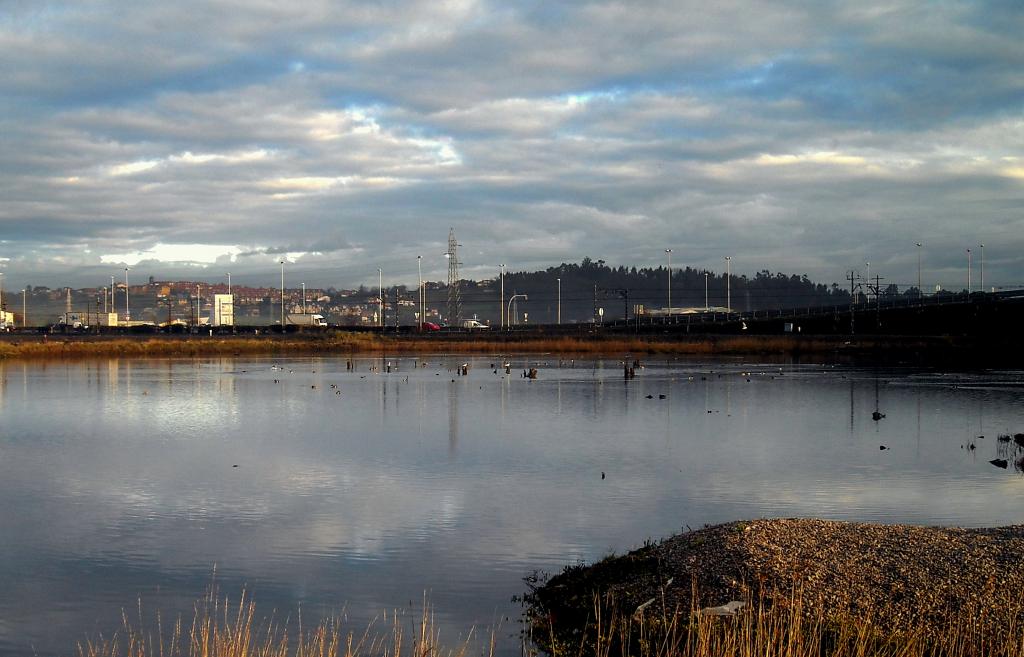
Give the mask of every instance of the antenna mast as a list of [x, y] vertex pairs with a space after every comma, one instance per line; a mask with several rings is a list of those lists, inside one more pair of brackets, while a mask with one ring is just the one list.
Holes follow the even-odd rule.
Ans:
[[462, 312], [461, 303], [459, 266], [463, 264], [458, 261], [457, 249], [458, 245], [453, 228], [451, 226], [448, 241], [448, 251], [444, 254], [448, 261], [448, 305], [447, 310], [449, 326], [461, 326], [461, 316]]

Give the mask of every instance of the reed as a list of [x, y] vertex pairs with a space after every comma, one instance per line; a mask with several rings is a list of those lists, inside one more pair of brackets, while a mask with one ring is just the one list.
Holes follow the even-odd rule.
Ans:
[[[590, 618], [579, 627], [559, 628], [535, 608], [528, 608], [520, 652], [527, 657], [542, 655], [563, 657], [1024, 657], [1024, 634], [1013, 628], [997, 636], [983, 634], [969, 615], [940, 634], [911, 629], [897, 635], [883, 635], [868, 621], [837, 622], [805, 607], [799, 591], [792, 592], [786, 604], [770, 604], [767, 599], [747, 600], [747, 606], [734, 616], [720, 617], [698, 614], [696, 592], [689, 610], [667, 609], [656, 600], [643, 614], [616, 609], [613, 602], [595, 594]], [[293, 619], [260, 618], [253, 602], [243, 593], [235, 603], [212, 592], [196, 604], [190, 624], [178, 619], [165, 628], [159, 614], [154, 621], [144, 621], [140, 602], [136, 620], [124, 613], [122, 627], [112, 637], [85, 641], [78, 645], [78, 657], [404, 657], [466, 657], [470, 654], [494, 657], [496, 650], [494, 631], [482, 644], [473, 642], [473, 633], [451, 648], [445, 647], [431, 609], [425, 600], [420, 617], [409, 617], [399, 612], [385, 614], [358, 632], [346, 628], [344, 617], [331, 617], [305, 628], [300, 615]]]
[[799, 592], [794, 592], [786, 605], [771, 605], [766, 599], [746, 601], [746, 607], [734, 616], [701, 615], [695, 603], [685, 610], [658, 608], [657, 599], [652, 606], [654, 613], [624, 613], [599, 595], [594, 596], [591, 615], [582, 627], [561, 628], [551, 619], [533, 609], [527, 613], [532, 637], [541, 652], [552, 657], [849, 657], [1024, 657], [1024, 635], [1015, 628], [997, 635], [983, 633], [969, 615], [939, 633], [910, 628], [896, 635], [881, 634], [869, 620], [835, 622], [825, 619], [820, 609], [816, 611], [805, 608]]
[[[153, 619], [144, 618], [140, 601], [135, 618], [123, 612], [121, 628], [108, 638], [101, 637], [80, 642], [77, 651], [78, 657], [404, 657], [464, 657], [473, 650], [472, 633], [454, 648], [444, 648], [431, 608], [424, 602], [422, 615], [415, 619], [400, 612], [384, 613], [360, 631], [347, 629], [343, 616], [328, 617], [309, 627], [303, 625], [301, 613], [293, 619], [262, 618], [257, 615], [256, 604], [243, 593], [235, 602], [212, 591], [195, 605], [191, 622], [187, 625], [180, 617], [165, 629], [160, 613]], [[495, 641], [492, 634], [491, 640], [477, 653], [484, 657], [493, 657]]]
[[[844, 345], [836, 340], [781, 336], [708, 336], [667, 339], [663, 338], [506, 336], [499, 334], [486, 337], [458, 336], [429, 337], [385, 336], [367, 333], [335, 331], [326, 334], [295, 337], [278, 335], [235, 337], [182, 336], [115, 338], [89, 336], [0, 340], [0, 359], [24, 359], [112, 357], [190, 357], [228, 355], [331, 354], [428, 353], [550, 353], [565, 355], [689, 355], [698, 356], [721, 355], [770, 355], [832, 353]], [[882, 343], [862, 342], [856, 346], [860, 349], [878, 349]]]

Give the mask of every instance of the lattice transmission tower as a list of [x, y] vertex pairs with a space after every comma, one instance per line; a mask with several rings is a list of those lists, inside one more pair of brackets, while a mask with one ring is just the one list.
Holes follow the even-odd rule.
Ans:
[[463, 263], [459, 263], [457, 250], [459, 246], [452, 226], [449, 233], [448, 244], [448, 251], [444, 254], [448, 261], [448, 305], [447, 310], [449, 326], [461, 326], [462, 316], [459, 267]]

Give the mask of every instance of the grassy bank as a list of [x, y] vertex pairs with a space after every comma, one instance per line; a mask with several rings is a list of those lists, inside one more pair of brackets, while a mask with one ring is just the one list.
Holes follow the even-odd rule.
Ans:
[[278, 335], [221, 337], [213, 336], [33, 336], [9, 336], [0, 343], [0, 359], [84, 358], [93, 357], [172, 357], [307, 354], [378, 354], [402, 352], [415, 353], [554, 353], [564, 355], [682, 355], [705, 356], [730, 355], [792, 355], [885, 353], [890, 354], [915, 354], [950, 351], [955, 346], [945, 339], [907, 338], [894, 339], [864, 338], [852, 342], [843, 338], [782, 336], [689, 336], [672, 338], [604, 336], [566, 337], [503, 335], [388, 336], [366, 333], [337, 331], [320, 335], [282, 336]]
[[[979, 633], [969, 619], [938, 633], [911, 631], [897, 635], [882, 634], [869, 622], [832, 623], [808, 616], [798, 593], [785, 608], [748, 600], [747, 608], [734, 616], [718, 617], [702, 614], [696, 606], [678, 612], [653, 604], [654, 614], [621, 613], [604, 605], [599, 596], [594, 599], [593, 616], [580, 630], [580, 642], [558, 642], [551, 636], [531, 642], [531, 630], [544, 631], [544, 624], [528, 625], [516, 654], [561, 657], [907, 657], [1024, 657], [1024, 635], [1016, 632], [996, 640]], [[140, 603], [137, 620], [125, 612], [122, 628], [108, 637], [80, 642], [77, 657], [402, 657], [462, 657], [495, 655], [496, 631], [469, 632], [465, 640], [446, 645], [428, 605], [418, 617], [386, 612], [365, 628], [348, 628], [341, 617], [331, 617], [311, 625], [302, 624], [300, 615], [260, 617], [253, 602], [243, 597], [236, 603], [212, 595], [197, 603], [192, 620], [143, 619]]]

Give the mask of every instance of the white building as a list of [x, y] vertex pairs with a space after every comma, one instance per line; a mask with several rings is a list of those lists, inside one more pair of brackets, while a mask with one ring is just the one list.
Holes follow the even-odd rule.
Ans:
[[234, 326], [233, 301], [233, 295], [227, 294], [214, 294], [210, 309], [210, 314], [209, 325], [214, 327], [221, 326]]

